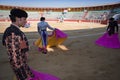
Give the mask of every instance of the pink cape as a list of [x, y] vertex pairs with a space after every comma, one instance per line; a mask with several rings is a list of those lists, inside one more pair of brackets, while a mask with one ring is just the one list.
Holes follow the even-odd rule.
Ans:
[[114, 35], [109, 36], [107, 32], [103, 34], [100, 38], [95, 41], [96, 44], [107, 48], [120, 48], [120, 43], [118, 33], [112, 34]]
[[66, 34], [60, 30], [58, 29], [55, 30], [56, 36], [56, 38], [66, 38], [67, 36], [67, 34]]
[[48, 74], [40, 72], [33, 70], [32, 69], [34, 76], [35, 74], [34, 78], [30, 79], [27, 80], [61, 80], [55, 76]]
[[56, 28], [52, 33], [52, 34], [47, 35], [50, 37], [54, 35], [55, 33], [56, 38], [66, 38], [67, 36], [67, 34], [60, 30]]
[[[31, 70], [34, 75], [34, 77], [33, 78], [29, 78], [26, 80], [61, 80], [61, 79], [53, 75], [41, 72], [36, 71], [32, 69]], [[15, 77], [14, 75], [13, 80], [17, 80], [16, 75]]]
[[[68, 35], [62, 31], [58, 29], [55, 29], [52, 33], [48, 35], [48, 42], [47, 47], [51, 47], [60, 45], [61, 44], [67, 39]], [[40, 48], [42, 48], [42, 40], [43, 39], [39, 38], [34, 42], [34, 45]]]

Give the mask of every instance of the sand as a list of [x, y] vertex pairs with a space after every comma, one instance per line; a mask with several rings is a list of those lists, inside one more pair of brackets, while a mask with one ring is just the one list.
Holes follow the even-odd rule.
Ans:
[[[65, 32], [68, 36], [67, 40], [59, 46], [57, 47], [53, 47], [48, 49], [48, 54], [43, 54], [38, 51], [36, 46], [33, 45], [33, 43], [39, 36], [39, 34], [37, 32], [37, 28], [36, 26], [37, 22], [29, 22], [31, 23], [31, 27], [26, 29], [26, 28], [22, 29], [23, 33], [24, 31], [29, 41], [30, 47], [30, 49], [28, 59], [29, 66], [38, 71], [51, 74], [61, 78], [61, 80], [120, 80], [120, 55], [120, 49], [112, 49], [99, 46], [94, 43], [96, 39], [97, 39], [105, 32], [106, 26], [107, 25], [102, 25], [98, 23], [91, 23], [79, 22], [81, 23], [73, 22], [66, 22], [62, 23], [52, 22], [52, 21], [48, 23], [53, 27], [57, 28]], [[14, 76], [12, 69], [10, 67], [8, 60], [8, 56], [7, 56], [5, 47], [0, 44], [0, 80], [13, 80], [13, 76]], [[5, 28], [9, 26], [10, 22], [0, 22], [0, 40], [1, 38], [2, 40], [2, 35], [5, 29]], [[51, 33], [50, 29], [49, 31], [48, 29], [49, 33]], [[119, 32], [120, 34], [120, 29]]]

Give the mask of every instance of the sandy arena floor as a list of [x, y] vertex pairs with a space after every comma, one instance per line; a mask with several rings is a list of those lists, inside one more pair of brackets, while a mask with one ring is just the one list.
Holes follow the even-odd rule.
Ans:
[[[107, 25], [102, 25], [98, 23], [91, 23], [79, 22], [81, 23], [73, 22], [66, 22], [62, 23], [54, 22], [49, 22], [49, 24], [53, 27], [57, 28], [63, 31], [68, 34], [68, 38], [63, 44], [58, 47], [53, 47], [48, 49], [48, 54], [43, 54], [37, 51], [37, 47], [33, 45], [33, 43], [39, 36], [39, 34], [37, 32], [37, 26], [36, 28], [37, 22], [29, 22], [31, 23], [31, 27], [29, 28], [22, 28], [22, 31], [25, 32], [30, 44], [30, 48], [28, 60], [29, 64], [32, 68], [41, 72], [48, 73], [56, 76], [60, 78], [62, 79], [60, 80], [120, 80], [120, 49], [112, 49], [106, 48], [99, 46], [94, 43], [96, 39], [97, 39], [105, 32], [106, 26]], [[13, 77], [14, 75], [8, 61], [8, 56], [7, 56], [5, 47], [0, 44], [0, 80], [13, 80]], [[9, 22], [0, 22], [0, 42], [2, 42], [1, 39], [2, 39], [2, 35], [4, 31], [10, 24]], [[49, 29], [49, 33], [51, 32]], [[119, 32], [120, 34], [120, 29]]]

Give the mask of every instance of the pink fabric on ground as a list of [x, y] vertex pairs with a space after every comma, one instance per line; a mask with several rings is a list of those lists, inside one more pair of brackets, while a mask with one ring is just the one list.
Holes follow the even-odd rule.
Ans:
[[59, 78], [50, 74], [48, 74], [40, 72], [33, 70], [32, 69], [34, 76], [35, 74], [35, 77], [31, 79], [27, 79], [30, 80], [61, 80]]
[[112, 34], [114, 35], [109, 36], [107, 32], [103, 34], [100, 38], [95, 41], [96, 44], [104, 47], [111, 48], [120, 48], [120, 42], [119, 38], [118, 33]]

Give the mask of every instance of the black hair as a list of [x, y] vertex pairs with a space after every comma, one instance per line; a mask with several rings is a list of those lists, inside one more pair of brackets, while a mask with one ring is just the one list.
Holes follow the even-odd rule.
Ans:
[[40, 21], [44, 21], [45, 19], [45, 17], [41, 17], [40, 20]]
[[28, 16], [27, 12], [21, 9], [15, 8], [14, 8], [10, 11], [10, 15], [9, 16], [12, 22], [15, 22], [16, 21], [15, 18], [16, 17], [20, 18], [23, 17], [27, 18]]
[[111, 18], [108, 20], [113, 21], [114, 21], [114, 18]]

